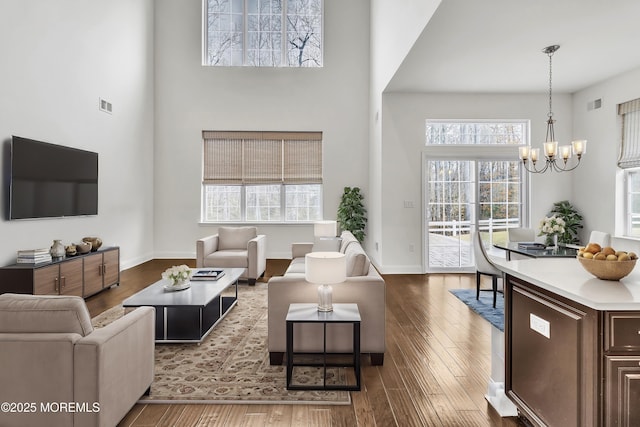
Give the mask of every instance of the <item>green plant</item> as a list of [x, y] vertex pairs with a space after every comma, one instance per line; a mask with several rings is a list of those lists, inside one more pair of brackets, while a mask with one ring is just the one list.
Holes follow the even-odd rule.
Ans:
[[354, 235], [358, 241], [362, 242], [365, 236], [365, 228], [367, 221], [366, 210], [363, 204], [364, 197], [361, 193], [359, 187], [345, 187], [338, 209], [337, 216], [337, 220], [342, 230], [350, 231]]
[[579, 229], [583, 228], [582, 222], [583, 218], [574, 206], [569, 201], [566, 200], [554, 203], [553, 207], [550, 213], [551, 215], [555, 215], [562, 218], [565, 222], [564, 229], [564, 233], [558, 235], [558, 242], [568, 244], [580, 244], [580, 240], [578, 235]]

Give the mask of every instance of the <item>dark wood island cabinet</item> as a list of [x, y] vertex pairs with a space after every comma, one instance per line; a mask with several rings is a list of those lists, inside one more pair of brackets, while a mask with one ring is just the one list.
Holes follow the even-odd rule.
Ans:
[[0, 267], [0, 293], [21, 293], [41, 295], [74, 295], [86, 298], [108, 287], [119, 284], [120, 278], [119, 247], [107, 247], [98, 251], [41, 264], [14, 264], [4, 267]]
[[592, 426], [640, 426], [640, 270], [618, 281], [606, 281], [595, 278], [581, 268], [575, 259], [555, 260], [522, 260], [497, 263], [506, 274], [505, 287], [505, 392], [517, 408], [519, 413], [535, 426], [587, 427]]

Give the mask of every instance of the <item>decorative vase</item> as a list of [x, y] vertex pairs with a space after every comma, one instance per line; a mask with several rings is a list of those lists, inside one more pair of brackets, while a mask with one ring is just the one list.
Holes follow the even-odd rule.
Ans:
[[61, 259], [65, 257], [66, 251], [65, 247], [61, 242], [61, 240], [54, 240], [52, 245], [50, 249], [50, 253], [53, 259]]
[[556, 234], [552, 235], [552, 245], [554, 250], [557, 250], [558, 248], [558, 236], [559, 235]]

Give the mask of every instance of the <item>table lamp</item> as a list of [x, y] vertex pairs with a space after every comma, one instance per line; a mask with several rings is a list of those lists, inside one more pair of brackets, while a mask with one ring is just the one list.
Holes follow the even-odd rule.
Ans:
[[318, 311], [323, 312], [328, 312], [333, 311], [332, 300], [332, 284], [344, 282], [346, 278], [346, 260], [345, 255], [339, 252], [312, 252], [305, 255], [305, 277], [307, 282], [318, 284]]
[[336, 237], [337, 233], [337, 221], [326, 220], [324, 221], [320, 221], [314, 222], [314, 236], [318, 238], [332, 238]]

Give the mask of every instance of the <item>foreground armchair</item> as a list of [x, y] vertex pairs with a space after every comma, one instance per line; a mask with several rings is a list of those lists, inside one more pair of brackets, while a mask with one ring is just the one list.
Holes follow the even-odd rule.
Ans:
[[196, 245], [196, 268], [206, 267], [225, 268], [246, 268], [241, 279], [247, 279], [250, 285], [255, 285], [256, 280], [263, 275], [266, 269], [266, 236], [257, 234], [257, 227], [219, 227], [217, 234], [197, 240]]
[[115, 426], [128, 412], [143, 394], [148, 393], [154, 374], [154, 335], [155, 316], [153, 307], [141, 307], [100, 329], [93, 329], [87, 308], [82, 298], [73, 296], [40, 296], [16, 294], [2, 294], [0, 301], [0, 402], [14, 402], [23, 406], [16, 412], [0, 411], [0, 426]]

